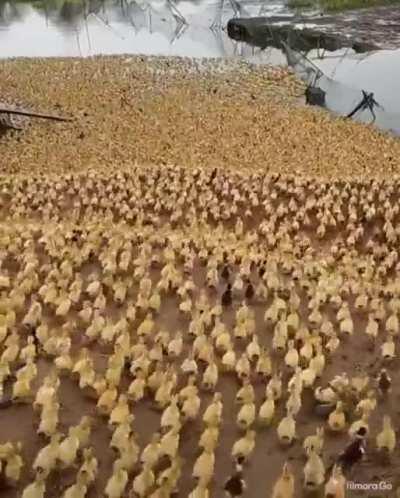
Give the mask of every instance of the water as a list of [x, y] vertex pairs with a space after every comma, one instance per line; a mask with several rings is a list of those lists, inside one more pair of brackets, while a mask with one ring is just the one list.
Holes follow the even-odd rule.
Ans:
[[[222, 29], [209, 29], [213, 22], [218, 21], [220, 5], [219, 0], [180, 1], [176, 3], [178, 12], [170, 8], [166, 0], [111, 1], [59, 0], [40, 2], [6, 2], [0, 0], [0, 57], [36, 57], [87, 56], [99, 54], [135, 54], [172, 55], [200, 57], [220, 57], [235, 56], [242, 51], [238, 44], [232, 41]], [[236, 15], [244, 17], [255, 16], [265, 11], [271, 14], [288, 12], [282, 0], [267, 2], [242, 2], [236, 13], [230, 0], [226, 0], [220, 21], [224, 26], [228, 19]], [[188, 24], [183, 24], [178, 18], [180, 13]], [[250, 49], [248, 54], [253, 54], [256, 50]]]

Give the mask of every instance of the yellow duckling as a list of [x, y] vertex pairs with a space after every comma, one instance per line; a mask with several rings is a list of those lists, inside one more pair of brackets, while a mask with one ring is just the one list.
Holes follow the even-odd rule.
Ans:
[[113, 473], [107, 482], [105, 490], [105, 494], [107, 498], [121, 498], [124, 496], [124, 492], [127, 485], [128, 479], [128, 475], [127, 471], [123, 469], [118, 461], [115, 461], [113, 468]]
[[323, 389], [320, 385], [315, 389], [314, 393], [314, 396], [317, 401], [324, 404], [335, 404], [335, 406], [338, 399], [338, 395], [335, 390], [334, 390], [329, 386]]
[[80, 421], [78, 425], [69, 427], [69, 434], [77, 438], [79, 443], [79, 448], [81, 449], [88, 446], [90, 438], [93, 422], [93, 418], [89, 416], [83, 416]]
[[77, 453], [79, 448], [79, 439], [73, 434], [69, 433], [59, 445], [59, 449], [57, 458], [62, 464], [63, 468], [67, 468], [73, 466], [77, 457]]
[[281, 398], [282, 394], [282, 372], [276, 372], [271, 378], [266, 387], [266, 391], [265, 394], [267, 398], [270, 394], [276, 402], [278, 400]]
[[265, 399], [259, 410], [258, 417], [259, 422], [263, 426], [269, 426], [274, 418], [275, 410], [275, 401], [273, 396], [270, 392], [269, 394], [267, 394]]
[[23, 459], [20, 454], [22, 447], [22, 445], [19, 441], [13, 449], [6, 457], [6, 460], [4, 474], [6, 478], [8, 484], [13, 486], [17, 484], [20, 480], [21, 475], [21, 471], [24, 465]]
[[390, 315], [386, 321], [386, 329], [388, 333], [394, 335], [398, 335], [399, 333], [399, 321], [398, 317], [396, 313], [394, 313]]
[[330, 479], [326, 482], [324, 493], [324, 498], [345, 498], [346, 493], [345, 488], [346, 490], [346, 479], [343, 474], [340, 465], [334, 465]]
[[143, 450], [141, 457], [141, 461], [142, 465], [152, 468], [156, 465], [161, 455], [160, 434], [156, 432], [152, 437], [150, 442]]
[[396, 446], [396, 434], [393, 428], [390, 416], [384, 414], [383, 421], [383, 428], [381, 432], [377, 435], [376, 440], [376, 444], [379, 451], [384, 450], [391, 454], [394, 450]]
[[110, 444], [111, 448], [113, 448], [117, 450], [121, 453], [127, 440], [132, 432], [132, 423], [134, 420], [134, 415], [130, 413], [126, 418], [121, 424], [116, 427], [113, 433]]
[[238, 360], [235, 366], [235, 370], [237, 375], [239, 379], [242, 379], [250, 376], [251, 370], [251, 366], [248, 358], [246, 354], [247, 353], [243, 353]]
[[310, 456], [311, 451], [315, 451], [319, 456], [320, 454], [321, 456], [324, 442], [324, 427], [317, 427], [316, 434], [310, 435], [305, 438], [303, 444], [303, 448], [307, 456]]
[[193, 420], [197, 418], [200, 408], [201, 402], [200, 397], [196, 394], [191, 394], [184, 400], [181, 411], [182, 413], [182, 417], [184, 421]]
[[291, 368], [294, 369], [298, 366], [299, 362], [299, 355], [297, 350], [294, 346], [294, 341], [289, 339], [288, 344], [288, 350], [285, 356], [284, 360], [286, 365]]
[[140, 449], [138, 445], [134, 434], [130, 434], [132, 435], [124, 441], [124, 446], [120, 450], [120, 456], [118, 460], [118, 465], [129, 473], [133, 470], [138, 460]]
[[183, 348], [183, 337], [181, 332], [177, 332], [175, 336], [169, 343], [167, 348], [168, 354], [169, 357], [173, 358], [177, 358], [181, 355]]
[[252, 430], [248, 430], [244, 436], [236, 441], [235, 442], [232, 448], [231, 454], [235, 461], [240, 465], [247, 461], [253, 452], [255, 447], [255, 442], [256, 432]]
[[205, 450], [214, 451], [217, 445], [219, 437], [219, 428], [215, 426], [208, 426], [202, 433], [198, 443], [199, 447]]
[[288, 412], [287, 416], [282, 419], [277, 427], [277, 431], [280, 442], [285, 445], [289, 445], [293, 442], [296, 437], [296, 422], [292, 413]]
[[212, 402], [208, 406], [204, 412], [202, 419], [205, 424], [209, 426], [219, 426], [221, 422], [222, 418], [223, 405], [222, 402], [222, 397], [221, 393], [215, 393]]
[[86, 473], [83, 471], [78, 473], [76, 482], [72, 485], [66, 489], [63, 495], [63, 498], [85, 498], [87, 493], [88, 487], [87, 478]]
[[271, 359], [266, 349], [262, 347], [261, 349], [260, 356], [257, 362], [255, 369], [258, 375], [264, 378], [268, 378], [272, 373], [272, 364]]
[[223, 368], [226, 372], [233, 372], [237, 363], [236, 355], [235, 351], [232, 346], [225, 353], [222, 358], [221, 361]]
[[357, 414], [371, 413], [376, 408], [377, 402], [374, 391], [372, 390], [371, 390], [367, 392], [367, 397], [363, 399], [358, 403], [356, 407], [355, 412]]
[[132, 489], [137, 497], [143, 498], [147, 496], [155, 483], [155, 475], [150, 466], [144, 465], [142, 471], [133, 479]]
[[209, 391], [214, 390], [217, 384], [218, 380], [218, 367], [214, 360], [212, 360], [208, 365], [204, 372], [202, 380], [202, 384], [203, 388]]
[[35, 480], [24, 488], [21, 498], [43, 498], [45, 494], [46, 490], [46, 480], [48, 473], [44, 472], [38, 471], [36, 475]]
[[166, 432], [160, 441], [160, 457], [167, 456], [170, 458], [172, 463], [177, 456], [179, 448], [180, 435], [181, 425], [179, 424], [170, 429], [167, 433]]
[[78, 475], [82, 473], [84, 474], [86, 483], [91, 485], [95, 481], [98, 471], [98, 462], [96, 458], [93, 454], [93, 448], [85, 448], [83, 451], [83, 462], [79, 470]]
[[56, 431], [59, 420], [59, 411], [60, 405], [56, 399], [56, 395], [54, 395], [49, 402], [43, 405], [42, 409], [40, 422], [38, 430], [37, 430], [39, 434], [43, 434], [49, 437], [55, 433]]
[[256, 361], [259, 359], [261, 352], [261, 347], [260, 347], [257, 335], [253, 335], [252, 341], [247, 345], [246, 350], [247, 355], [250, 361]]
[[39, 409], [51, 401], [56, 394], [60, 383], [56, 372], [53, 372], [46, 376], [41, 387], [38, 389], [33, 406], [35, 410]]
[[154, 329], [154, 322], [151, 313], [147, 313], [146, 317], [145, 318], [139, 326], [137, 330], [137, 335], [147, 337], [152, 334], [152, 333]]
[[110, 414], [109, 421], [109, 425], [117, 424], [121, 424], [126, 418], [130, 412], [127, 395], [121, 394], [119, 397], [117, 402]]
[[54, 433], [51, 437], [50, 443], [46, 446], [40, 449], [34, 461], [32, 468], [37, 472], [42, 471], [48, 473], [55, 468], [59, 452], [59, 443], [61, 436], [59, 433]]
[[292, 384], [290, 388], [289, 387], [290, 394], [288, 399], [286, 403], [286, 407], [287, 411], [289, 411], [295, 416], [300, 411], [302, 404], [301, 396], [301, 392], [296, 389], [296, 385]]
[[34, 341], [34, 337], [30, 334], [27, 339], [27, 343], [25, 347], [21, 349], [20, 356], [20, 360], [26, 363], [30, 360], [34, 360], [36, 356], [36, 347]]
[[[138, 371], [135, 378], [129, 386], [128, 391], [128, 395], [129, 399], [135, 402], [139, 401], [143, 398], [145, 394], [146, 382], [145, 375], [142, 371]], [[155, 382], [155, 377], [151, 377], [153, 382], [152, 386], [156, 387]], [[155, 371], [152, 375], [156, 375]]]
[[192, 477], [205, 484], [210, 482], [212, 478], [214, 473], [215, 461], [215, 456], [213, 451], [204, 450], [199, 456], [196, 460], [193, 467]]
[[295, 484], [294, 476], [291, 470], [289, 463], [285, 462], [283, 466], [282, 472], [280, 476], [274, 485], [272, 494], [272, 498], [294, 498]]
[[340, 432], [344, 431], [346, 424], [346, 419], [345, 414], [343, 410], [343, 404], [340, 400], [336, 404], [335, 411], [331, 412], [328, 418], [328, 425], [331, 431], [336, 432]]
[[240, 409], [237, 418], [237, 426], [243, 430], [248, 430], [255, 420], [256, 414], [256, 408], [253, 402], [244, 403]]
[[181, 415], [178, 406], [178, 396], [172, 396], [169, 405], [165, 409], [162, 414], [161, 419], [161, 427], [164, 429], [169, 429], [180, 425], [180, 419]]
[[169, 404], [173, 390], [176, 385], [176, 377], [170, 372], [165, 372], [163, 380], [160, 386], [157, 390], [154, 397], [156, 403], [159, 409], [163, 409]]
[[111, 382], [105, 390], [101, 395], [97, 403], [96, 407], [102, 415], [110, 415], [111, 412], [115, 405], [118, 393], [116, 386]]
[[372, 340], [376, 339], [378, 335], [379, 327], [378, 321], [375, 319], [373, 315], [369, 315], [368, 320], [368, 321], [365, 332]]
[[396, 357], [395, 350], [395, 344], [392, 333], [391, 335], [390, 333], [387, 339], [381, 346], [381, 355], [386, 361], [391, 360]]
[[303, 386], [307, 388], [311, 388], [314, 384], [317, 377], [317, 373], [315, 369], [316, 368], [315, 364], [311, 364], [311, 361], [309, 367], [302, 370], [301, 375]]
[[322, 460], [319, 455], [315, 451], [311, 450], [309, 454], [307, 462], [304, 468], [304, 485], [306, 489], [316, 489], [324, 483], [325, 479], [325, 468]]
[[250, 381], [250, 379], [246, 378], [243, 379], [243, 384], [242, 386], [238, 391], [235, 398], [236, 403], [242, 403], [240, 404], [249, 403], [253, 403], [255, 400], [255, 392], [253, 387]]
[[339, 325], [339, 329], [342, 334], [351, 335], [353, 334], [354, 330], [354, 325], [351, 316], [349, 316], [340, 321]]
[[207, 486], [208, 485], [203, 482], [199, 481], [194, 489], [190, 492], [189, 497], [190, 498], [210, 498], [210, 493]]

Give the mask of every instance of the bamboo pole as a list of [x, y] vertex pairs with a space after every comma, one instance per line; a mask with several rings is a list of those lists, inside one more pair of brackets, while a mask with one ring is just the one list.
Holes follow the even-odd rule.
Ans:
[[0, 105], [0, 114], [9, 114], [16, 115], [25, 116], [33, 118], [46, 119], [58, 121], [71, 121], [71, 118], [60, 116], [42, 113], [27, 111], [20, 109], [15, 109]]

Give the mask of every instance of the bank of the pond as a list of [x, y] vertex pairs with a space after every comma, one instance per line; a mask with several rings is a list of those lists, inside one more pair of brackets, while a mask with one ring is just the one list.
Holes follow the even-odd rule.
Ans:
[[304, 90], [302, 84], [287, 70], [230, 61], [126, 56], [85, 59], [19, 59], [0, 62], [1, 75], [0, 93], [6, 101], [19, 103], [37, 110], [55, 112], [73, 117], [74, 121], [67, 123], [36, 121], [22, 132], [13, 132], [0, 139], [1, 173], [56, 171], [66, 165], [72, 170], [122, 168], [134, 164], [178, 164], [190, 167], [199, 165], [241, 169], [257, 168], [330, 177], [387, 175], [400, 171], [400, 141], [373, 128], [334, 117], [326, 112], [298, 105]]

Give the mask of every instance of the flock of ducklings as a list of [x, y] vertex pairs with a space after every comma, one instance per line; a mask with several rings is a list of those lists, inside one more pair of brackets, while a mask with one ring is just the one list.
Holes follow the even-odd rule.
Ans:
[[[98, 458], [92, 444], [94, 419], [102, 421], [109, 428], [109, 445], [116, 453], [103, 491], [94, 495], [110, 498], [187, 496], [194, 498], [220, 497], [226, 476], [215, 473], [220, 438], [229, 409], [221, 386], [228, 381], [236, 386], [234, 415], [238, 430], [232, 447], [223, 449], [245, 473], [254, 466], [266, 467], [265, 459], [252, 460], [259, 434], [278, 438], [283, 455], [281, 475], [270, 476], [272, 498], [295, 498], [295, 489], [320, 490], [328, 498], [346, 497], [346, 471], [329, 459], [324, 446], [340, 439], [342, 450], [361, 433], [366, 443], [366, 452], [395, 466], [400, 456], [396, 437], [398, 422], [392, 418], [397, 377], [400, 300], [398, 239], [400, 232], [397, 192], [400, 180], [323, 183], [300, 177], [265, 173], [243, 174], [227, 171], [162, 166], [98, 174], [93, 170], [83, 174], [41, 175], [0, 179], [1, 222], [0, 235], [0, 389], [3, 413], [15, 406], [31, 404], [36, 415], [32, 423], [41, 441], [32, 463], [23, 460], [23, 440], [1, 442], [0, 465], [3, 486], [15, 486], [23, 498], [44, 498], [51, 475], [74, 469], [74, 482], [57, 494], [63, 498], [88, 497], [98, 477]], [[63, 432], [60, 427], [60, 386], [68, 377], [96, 409]], [[135, 420], [136, 409], [147, 401], [160, 412], [159, 429], [144, 446], [139, 446]], [[192, 444], [198, 449], [189, 476], [183, 472], [184, 459], [179, 451], [183, 431], [198, 423], [201, 434]], [[325, 415], [313, 434], [299, 438], [300, 414], [312, 417], [321, 407]], [[327, 375], [354, 338], [361, 349], [344, 363], [340, 374]], [[294, 471], [288, 455], [299, 442], [304, 450], [302, 475]], [[374, 375], [369, 375], [366, 362], [359, 372], [354, 365], [365, 360], [377, 362]], [[38, 378], [38, 364], [44, 361], [51, 366], [46, 376]], [[23, 466], [30, 466], [30, 482], [20, 482]], [[179, 491], [181, 481], [191, 482], [188, 496]], [[107, 361], [100, 369], [97, 359], [101, 349]], [[372, 428], [370, 416], [378, 416], [378, 428]]]

